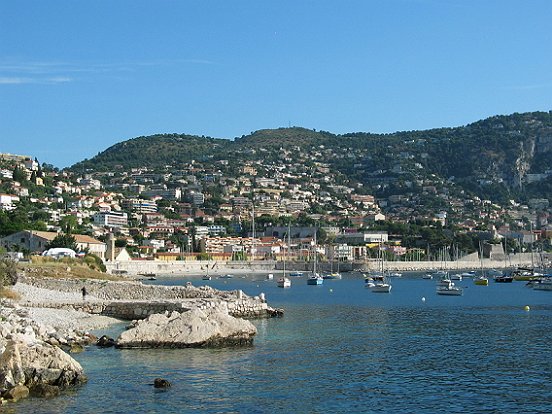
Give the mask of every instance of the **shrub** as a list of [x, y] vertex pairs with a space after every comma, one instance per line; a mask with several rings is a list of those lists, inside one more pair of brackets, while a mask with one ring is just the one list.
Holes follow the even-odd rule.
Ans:
[[13, 286], [17, 281], [18, 276], [17, 273], [17, 269], [16, 262], [8, 258], [2, 258], [0, 261], [0, 288], [6, 286]]
[[101, 258], [93, 254], [87, 254], [84, 259], [84, 261], [88, 266], [90, 268], [94, 270], [98, 270], [105, 273], [107, 269]]

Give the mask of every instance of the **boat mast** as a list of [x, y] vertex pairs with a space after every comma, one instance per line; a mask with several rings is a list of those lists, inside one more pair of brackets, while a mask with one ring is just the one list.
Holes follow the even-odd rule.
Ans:
[[314, 254], [313, 271], [313, 275], [316, 276], [317, 266], [317, 237], [316, 232], [317, 234], [317, 229], [315, 225], [314, 240]]
[[252, 264], [255, 260], [255, 219], [254, 202], [254, 198], [252, 201], [252, 232], [251, 251], [251, 262]]

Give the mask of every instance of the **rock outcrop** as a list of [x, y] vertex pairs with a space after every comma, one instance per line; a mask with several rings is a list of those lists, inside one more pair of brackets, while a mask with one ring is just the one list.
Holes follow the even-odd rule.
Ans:
[[51, 386], [47, 394], [53, 396], [53, 389], [82, 383], [86, 381], [86, 377], [80, 364], [56, 345], [62, 343], [67, 344], [76, 343], [77, 339], [71, 335], [65, 336], [54, 330], [50, 327], [39, 324], [23, 315], [23, 310], [15, 308], [2, 307], [0, 314], [0, 397], [7, 400], [16, 401], [27, 396], [31, 392], [38, 387], [36, 395], [42, 394], [40, 387], [44, 385]]
[[145, 319], [134, 322], [134, 326], [121, 334], [117, 341], [117, 346], [121, 348], [176, 348], [199, 347], [212, 347], [246, 345], [252, 344], [253, 337], [256, 333], [256, 328], [251, 322], [233, 317], [228, 314], [228, 309], [223, 306], [211, 309], [195, 309], [182, 313], [176, 312], [152, 315]]
[[0, 387], [7, 389], [13, 388], [19, 385], [25, 385], [31, 389], [40, 384], [45, 384], [63, 387], [82, 383], [86, 381], [81, 365], [66, 353], [59, 348], [46, 343], [31, 343], [11, 339], [6, 342], [5, 350], [0, 357]]

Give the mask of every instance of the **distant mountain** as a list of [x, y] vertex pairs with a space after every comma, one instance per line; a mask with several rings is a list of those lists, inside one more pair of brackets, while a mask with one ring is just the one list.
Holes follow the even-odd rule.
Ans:
[[454, 183], [459, 189], [493, 199], [519, 196], [552, 198], [552, 188], [552, 166], [552, 112], [533, 112], [503, 116], [495, 116], [460, 127], [378, 134], [359, 132], [340, 135], [297, 127], [260, 130], [233, 140], [175, 134], [166, 134], [135, 138], [115, 145], [92, 158], [74, 165], [71, 170], [107, 170], [119, 165], [125, 168], [143, 166], [148, 167], [175, 166], [192, 160], [225, 159], [238, 165], [247, 160], [287, 163], [323, 163], [350, 181], [363, 184], [367, 191], [382, 196], [413, 191], [427, 183], [444, 182]]

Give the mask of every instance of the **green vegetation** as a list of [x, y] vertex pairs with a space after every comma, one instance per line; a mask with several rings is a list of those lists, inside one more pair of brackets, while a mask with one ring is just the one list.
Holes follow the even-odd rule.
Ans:
[[12, 260], [7, 258], [2, 258], [0, 261], [0, 289], [9, 286], [13, 286], [17, 281], [17, 267], [16, 262]]
[[56, 236], [46, 247], [47, 249], [54, 248], [66, 248], [71, 249], [78, 252], [78, 249], [75, 237], [70, 234], [63, 234], [63, 233]]

